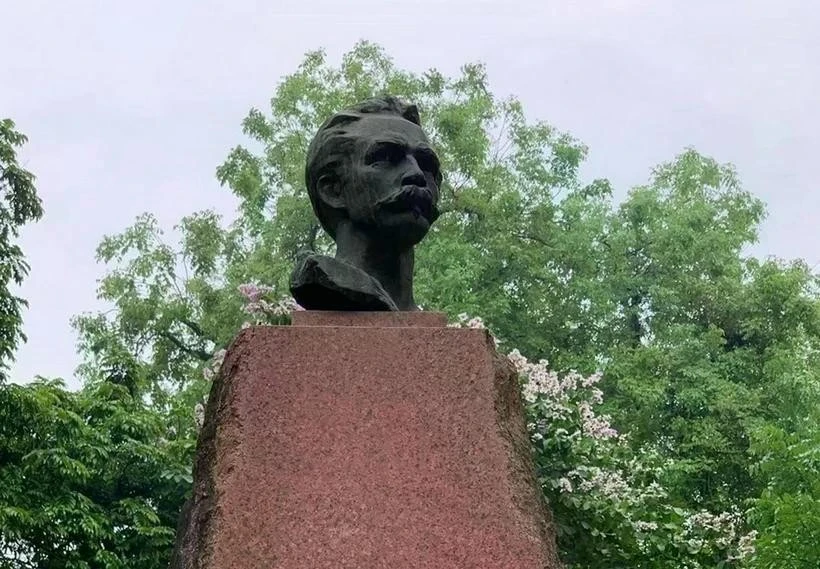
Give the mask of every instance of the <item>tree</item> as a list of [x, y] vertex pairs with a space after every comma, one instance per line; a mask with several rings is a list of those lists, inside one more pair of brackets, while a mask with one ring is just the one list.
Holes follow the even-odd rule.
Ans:
[[9, 119], [0, 119], [0, 383], [8, 378], [6, 373], [10, 362], [19, 343], [26, 339], [22, 329], [22, 310], [27, 304], [25, 300], [15, 295], [9, 288], [14, 285], [21, 285], [30, 268], [20, 247], [13, 242], [18, 237], [20, 228], [27, 223], [38, 220], [42, 215], [42, 203], [36, 192], [33, 174], [19, 165], [16, 151], [27, 142], [27, 137], [16, 130], [15, 123]]
[[[604, 249], [591, 238], [605, 221], [609, 188], [605, 181], [582, 186], [575, 177], [586, 149], [574, 140], [543, 123], [529, 124], [516, 100], [497, 101], [489, 92], [483, 66], [465, 65], [460, 76], [450, 80], [434, 70], [416, 75], [399, 70], [379, 47], [360, 42], [336, 69], [326, 62], [323, 52], [311, 52], [296, 72], [282, 81], [271, 103], [270, 117], [254, 108], [244, 122], [244, 132], [264, 148], [260, 156], [237, 146], [217, 172], [218, 179], [240, 198], [240, 219], [226, 228], [210, 211], [191, 215], [178, 226], [181, 238], [178, 248], [169, 247], [152, 217], [145, 215], [122, 234], [106, 238], [98, 250], [98, 259], [114, 267], [100, 287], [100, 296], [118, 306], [114, 315], [84, 315], [76, 319], [89, 374], [111, 358], [132, 360], [142, 390], [191, 385], [212, 352], [227, 343], [241, 323], [238, 284], [253, 281], [270, 284], [274, 298], [287, 294], [287, 280], [298, 251], [306, 247], [326, 252], [333, 243], [321, 233], [310, 208], [303, 180], [305, 150], [310, 137], [330, 112], [381, 91], [398, 92], [422, 105], [425, 123], [449, 176], [442, 189], [444, 214], [419, 252], [418, 297], [423, 304], [453, 313], [481, 311], [503, 338], [534, 350], [550, 346], [551, 353], [570, 354], [573, 345], [583, 349], [584, 328], [566, 334], [558, 346], [522, 332], [515, 313], [532, 310], [541, 315], [537, 325], [564, 331], [567, 319], [584, 315], [574, 299], [561, 293], [564, 267], [544, 262], [553, 248], [561, 248], [574, 264], [591, 274], [601, 253], [585, 255], [591, 248]], [[564, 195], [568, 220], [556, 221], [551, 217], [559, 208], [553, 196]]]
[[194, 437], [175, 437], [168, 420], [132, 398], [125, 387], [109, 382], [69, 393], [62, 382], [40, 379], [31, 384], [0, 386], [0, 561], [0, 568], [17, 569], [75, 568], [138, 568], [153, 569], [167, 564], [174, 538], [177, 517], [189, 486]]
[[[820, 432], [820, 353], [816, 342], [812, 342], [800, 328], [789, 330], [798, 340], [771, 348], [773, 353], [766, 366], [767, 380], [775, 396], [770, 404], [770, 412], [778, 418], [760, 424], [751, 436], [752, 473], [762, 487], [760, 495], [752, 500], [751, 519], [759, 535], [756, 541], [757, 555], [753, 567], [767, 569], [786, 566], [801, 569], [817, 567], [820, 562], [820, 553], [816, 545], [820, 539]], [[776, 273], [769, 275], [782, 283], [780, 287], [766, 287], [771, 291], [782, 290], [783, 277], [788, 276], [793, 284], [802, 283], [806, 267], [797, 267], [786, 275]], [[775, 314], [788, 313], [791, 306], [779, 300], [771, 306], [777, 311], [769, 311], [758, 322], [765, 326], [776, 325]]]
[[[466, 65], [455, 79], [433, 70], [417, 74], [399, 70], [381, 49], [363, 41], [333, 66], [321, 51], [309, 53], [298, 70], [281, 81], [267, 110], [252, 109], [242, 127], [258, 152], [238, 145], [217, 170], [217, 179], [239, 198], [239, 218], [229, 225], [207, 210], [184, 218], [177, 228], [180, 242], [171, 247], [153, 217], [145, 215], [123, 233], [104, 239], [97, 257], [111, 267], [98, 292], [117, 308], [111, 313], [82, 315], [75, 320], [85, 360], [81, 372], [90, 386], [113, 380], [161, 416], [194, 423], [191, 409], [205, 397], [209, 384], [203, 376], [243, 323], [256, 316], [243, 311], [239, 284], [264, 283], [268, 303], [287, 295], [287, 281], [297, 254], [305, 247], [327, 253], [333, 246], [314, 220], [303, 183], [304, 154], [309, 139], [327, 115], [349, 104], [388, 90], [416, 101], [447, 176], [442, 188], [442, 216], [418, 251], [417, 298], [423, 306], [454, 314], [480, 314], [507, 351], [516, 348], [531, 361], [548, 360], [550, 373], [590, 375], [600, 370], [603, 408], [625, 440], [604, 460], [605, 451], [570, 448], [559, 462], [541, 452], [544, 489], [561, 518], [563, 555], [579, 567], [657, 567], [657, 558], [670, 563], [717, 564], [716, 552], [697, 544], [716, 527], [741, 529], [737, 513], [765, 495], [774, 475], [762, 468], [752, 442], [772, 428], [790, 432], [820, 399], [804, 383], [816, 357], [820, 327], [816, 276], [804, 264], [745, 258], [743, 249], [755, 241], [764, 204], [743, 190], [732, 168], [690, 149], [655, 169], [647, 185], [634, 189], [623, 203], [615, 204], [607, 181], [581, 182], [577, 171], [587, 151], [578, 141], [542, 122], [529, 121], [519, 101], [493, 97], [482, 65]], [[640, 502], [614, 495], [572, 500], [553, 485], [593, 457], [597, 468], [653, 473], [629, 483], [639, 490]], [[765, 500], [752, 518], [761, 534], [785, 527], [764, 516]], [[540, 448], [563, 449], [556, 431], [547, 431]], [[662, 501], [648, 491], [650, 478], [665, 490]], [[578, 538], [597, 531], [592, 542]]]
[[817, 544], [820, 537], [820, 434], [816, 418], [802, 429], [794, 432], [788, 432], [783, 429], [771, 427], [758, 433], [753, 448], [759, 460], [756, 466], [760, 476], [766, 480], [766, 485], [760, 496], [753, 501], [752, 520], [759, 534], [756, 544], [757, 555], [754, 566], [763, 569], [772, 569], [785, 566], [801, 569], [809, 569], [817, 567], [820, 560]]
[[128, 361], [110, 359], [117, 364], [78, 393], [68, 392], [61, 381], [41, 379], [26, 385], [7, 384], [5, 371], [18, 343], [23, 340], [21, 310], [27, 303], [12, 293], [9, 287], [21, 284], [29, 269], [20, 247], [14, 243], [21, 226], [42, 216], [42, 207], [34, 186], [34, 175], [19, 165], [15, 151], [27, 141], [10, 119], [0, 121], [0, 568], [155, 568], [168, 560], [179, 508], [190, 485], [190, 472], [195, 436], [187, 420], [174, 422], [172, 413], [160, 414], [146, 406], [132, 389]]

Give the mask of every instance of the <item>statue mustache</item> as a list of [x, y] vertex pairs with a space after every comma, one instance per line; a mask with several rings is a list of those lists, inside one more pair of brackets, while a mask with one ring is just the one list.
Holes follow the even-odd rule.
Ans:
[[424, 215], [430, 222], [434, 221], [439, 217], [440, 213], [435, 200], [431, 191], [427, 188], [413, 185], [406, 185], [396, 192], [376, 202], [377, 209], [383, 207], [390, 209], [395, 209], [410, 210], [417, 216]]

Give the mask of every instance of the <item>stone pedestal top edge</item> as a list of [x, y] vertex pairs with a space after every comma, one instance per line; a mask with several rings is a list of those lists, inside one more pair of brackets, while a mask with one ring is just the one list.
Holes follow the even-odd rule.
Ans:
[[291, 326], [344, 326], [367, 327], [406, 327], [441, 328], [447, 326], [447, 317], [445, 313], [437, 312], [413, 311], [401, 312], [376, 311], [366, 312], [334, 311], [304, 311], [300, 310], [291, 312]]

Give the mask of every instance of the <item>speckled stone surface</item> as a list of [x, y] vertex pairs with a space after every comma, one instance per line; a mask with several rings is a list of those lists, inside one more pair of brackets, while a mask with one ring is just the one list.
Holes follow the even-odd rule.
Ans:
[[558, 567], [551, 520], [535, 481], [516, 379], [508, 361], [496, 354], [491, 339], [481, 330], [426, 326], [377, 326], [372, 312], [366, 319], [370, 326], [316, 324], [318, 317], [304, 315], [313, 325], [247, 328], [236, 338], [213, 387], [197, 454], [194, 495], [182, 519], [172, 567], [190, 569], [541, 569]]

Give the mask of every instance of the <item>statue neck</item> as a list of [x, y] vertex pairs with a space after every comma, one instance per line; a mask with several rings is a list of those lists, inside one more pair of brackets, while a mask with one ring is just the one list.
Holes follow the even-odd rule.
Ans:
[[363, 271], [376, 279], [390, 296], [401, 311], [414, 311], [419, 309], [414, 302], [413, 293], [414, 248], [398, 249], [383, 240], [375, 238], [365, 230], [349, 221], [345, 220], [339, 223], [336, 232], [336, 259], [349, 264]]

